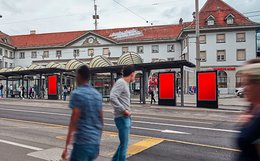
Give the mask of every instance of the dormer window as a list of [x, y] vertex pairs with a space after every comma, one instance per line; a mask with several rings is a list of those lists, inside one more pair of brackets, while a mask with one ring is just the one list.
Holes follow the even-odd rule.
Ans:
[[234, 16], [231, 14], [229, 14], [225, 19], [226, 23], [229, 24], [234, 24]]
[[207, 19], [207, 25], [210, 26], [215, 25], [215, 19], [211, 14]]

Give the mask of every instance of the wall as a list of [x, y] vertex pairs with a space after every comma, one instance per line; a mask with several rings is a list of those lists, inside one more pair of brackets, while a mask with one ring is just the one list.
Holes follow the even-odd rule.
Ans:
[[[206, 39], [207, 43], [206, 44], [202, 44], [200, 45], [201, 49], [201, 51], [206, 51], [207, 55], [207, 61], [205, 62], [201, 62], [201, 67], [205, 66], [209, 67], [214, 66], [238, 66], [242, 65], [245, 61], [237, 61], [237, 49], [246, 49], [246, 60], [248, 60], [256, 58], [256, 31], [252, 30], [250, 31], [240, 31], [228, 32], [224, 32], [206, 33]], [[195, 38], [190, 38], [189, 41], [189, 48], [190, 48], [189, 53], [190, 61], [194, 63], [195, 63], [196, 52], [195, 41], [196, 43]], [[217, 50], [226, 50], [226, 61], [217, 62]], [[246, 34], [246, 42], [236, 42], [236, 33], [238, 33], [239, 32], [245, 32]], [[216, 43], [216, 35], [219, 34], [223, 34], [221, 33], [225, 33], [226, 37], [226, 43]], [[193, 37], [196, 35], [189, 35], [189, 37]], [[200, 34], [204, 36], [204, 33]]]

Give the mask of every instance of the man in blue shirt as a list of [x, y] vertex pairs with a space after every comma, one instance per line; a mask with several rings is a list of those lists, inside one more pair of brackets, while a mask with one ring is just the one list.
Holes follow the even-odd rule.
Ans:
[[76, 75], [77, 85], [78, 86], [72, 93], [70, 102], [69, 106], [72, 110], [72, 114], [68, 132], [65, 148], [62, 155], [62, 159], [66, 160], [68, 156], [68, 147], [70, 144], [73, 137], [73, 145], [73, 149], [71, 154], [70, 161], [92, 161], [97, 158], [99, 152], [99, 148], [101, 137], [103, 125], [102, 99], [102, 97], [100, 93], [88, 84], [90, 76], [90, 71], [88, 67], [84, 65], [80, 67], [77, 71]]

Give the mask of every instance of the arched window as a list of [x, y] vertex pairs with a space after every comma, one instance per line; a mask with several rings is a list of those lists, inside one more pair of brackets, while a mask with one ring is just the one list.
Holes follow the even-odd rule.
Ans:
[[236, 75], [236, 88], [242, 87], [242, 77], [240, 72], [237, 72]]
[[221, 88], [227, 88], [227, 73], [224, 71], [218, 71], [218, 87]]

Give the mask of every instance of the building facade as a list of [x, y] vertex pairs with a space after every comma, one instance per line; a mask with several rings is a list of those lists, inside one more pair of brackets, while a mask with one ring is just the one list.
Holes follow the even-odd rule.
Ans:
[[[139, 27], [108, 29], [85, 31], [64, 32], [56, 33], [37, 34], [35, 30], [26, 35], [19, 35], [11, 36], [4, 33], [0, 32], [0, 68], [27, 67], [34, 64], [45, 66], [50, 62], [57, 62], [65, 64], [72, 59], [77, 59], [88, 64], [95, 57], [101, 55], [108, 58], [113, 64], [117, 64], [119, 57], [128, 52], [133, 52], [139, 54], [145, 63], [160, 61], [171, 61], [175, 60], [186, 59], [194, 63], [196, 62], [195, 33], [195, 29], [194, 22], [180, 22], [179, 24]], [[221, 0], [208, 0], [200, 11], [200, 43], [201, 50], [200, 57], [202, 70], [214, 69], [219, 71], [219, 86], [221, 93], [233, 93], [236, 87], [240, 87], [241, 83], [239, 74], [237, 70], [245, 61], [256, 58], [260, 56], [260, 36], [257, 37], [257, 33], [260, 29], [260, 25], [250, 20], [246, 17]], [[195, 85], [195, 73], [185, 73], [185, 84], [186, 90], [191, 86]]]

